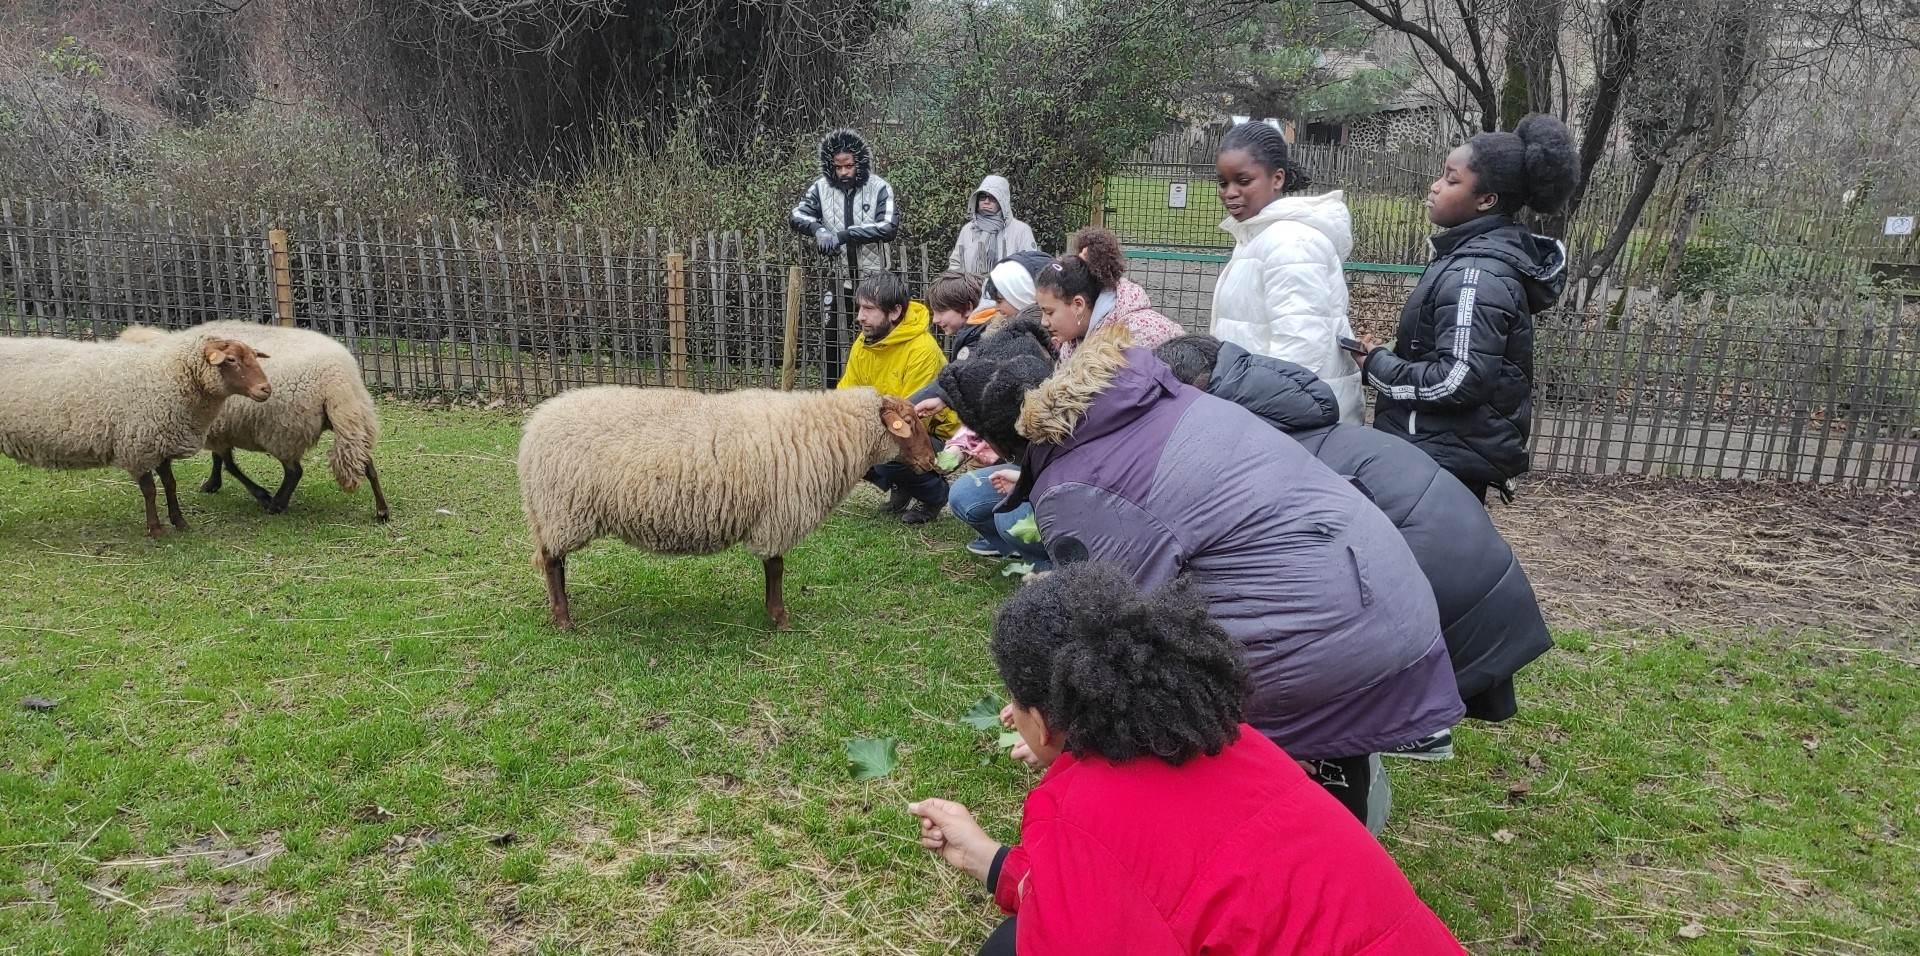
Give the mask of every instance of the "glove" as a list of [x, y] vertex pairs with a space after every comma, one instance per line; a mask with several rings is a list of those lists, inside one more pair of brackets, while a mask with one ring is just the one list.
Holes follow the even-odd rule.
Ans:
[[840, 247], [841, 242], [836, 233], [823, 226], [816, 229], [814, 236], [818, 250], [823, 255], [832, 253]]

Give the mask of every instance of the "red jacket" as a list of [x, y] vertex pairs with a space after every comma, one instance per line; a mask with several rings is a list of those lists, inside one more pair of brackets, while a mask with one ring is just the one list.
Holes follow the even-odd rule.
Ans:
[[996, 902], [1017, 917], [1016, 951], [1023, 956], [1110, 954], [1398, 956], [1433, 956], [1465, 952], [1441, 921], [1423, 904], [1391, 858], [1359, 822], [1263, 735], [1243, 724], [1239, 739], [1214, 757], [1197, 757], [1178, 767], [1150, 758], [1115, 764], [1101, 758], [1059, 757], [1026, 800], [1021, 843], [1003, 858], [995, 887]]

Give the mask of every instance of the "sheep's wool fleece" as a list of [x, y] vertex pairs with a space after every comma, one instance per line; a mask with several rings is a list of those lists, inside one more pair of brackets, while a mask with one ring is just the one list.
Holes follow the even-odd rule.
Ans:
[[205, 360], [209, 334], [181, 335], [157, 345], [70, 341], [47, 338], [0, 338], [0, 454], [33, 466], [60, 469], [118, 467], [137, 477], [153, 470], [166, 460], [194, 454], [221, 407], [225, 392], [219, 371]]
[[618, 537], [636, 548], [667, 555], [708, 554], [739, 544], [761, 559], [781, 555], [815, 529], [872, 466], [893, 459], [898, 449], [880, 420], [881, 396], [869, 387], [827, 392], [742, 391], [710, 395], [685, 390], [604, 386], [569, 391], [540, 405], [528, 419], [520, 447], [518, 469], [525, 512], [536, 544], [546, 555], [566, 555], [601, 537]]
[[378, 413], [353, 356], [343, 345], [328, 336], [309, 330], [239, 321], [215, 321], [198, 326], [177, 335], [208, 334], [240, 341], [270, 356], [259, 361], [274, 391], [266, 402], [254, 402], [240, 395], [226, 402], [203, 443], [208, 451], [224, 454], [235, 449], [265, 453], [284, 463], [297, 463], [318, 441], [329, 424], [336, 433], [328, 464], [339, 486], [352, 491], [363, 477], [379, 433]]

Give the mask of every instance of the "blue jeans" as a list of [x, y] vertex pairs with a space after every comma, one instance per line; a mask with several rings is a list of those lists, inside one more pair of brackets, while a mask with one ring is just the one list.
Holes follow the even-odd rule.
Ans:
[[1012, 525], [1033, 514], [1032, 504], [1022, 504], [1011, 512], [996, 514], [995, 510], [1005, 497], [992, 487], [989, 477], [995, 473], [1015, 466], [999, 465], [976, 469], [955, 479], [950, 492], [949, 504], [956, 516], [975, 530], [982, 539], [996, 546], [1004, 556], [1017, 557], [1036, 564], [1037, 570], [1049, 567], [1047, 551], [1039, 542], [1029, 543], [1012, 538], [1008, 531]]
[[[897, 462], [887, 462], [873, 467], [864, 478], [886, 493], [898, 488], [904, 490], [915, 500], [936, 511], [949, 501], [949, 490], [945, 477], [936, 471], [917, 472], [907, 465]], [[942, 443], [937, 439], [930, 438], [930, 444], [935, 455], [941, 451]]]

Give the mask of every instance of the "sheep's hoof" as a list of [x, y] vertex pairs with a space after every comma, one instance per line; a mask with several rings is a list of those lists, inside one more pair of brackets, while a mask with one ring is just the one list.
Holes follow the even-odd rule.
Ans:
[[218, 492], [222, 488], [220, 484], [212, 481], [208, 481], [198, 488], [199, 492], [205, 494], [213, 494]]
[[375, 519], [377, 523], [386, 523], [389, 519], [389, 512], [385, 509], [376, 510]]
[[147, 538], [158, 540], [166, 536], [166, 532], [164, 526], [157, 524], [153, 524], [148, 526], [146, 533]]
[[773, 615], [773, 622], [775, 630], [780, 631], [786, 631], [791, 630], [789, 617], [786, 612], [782, 611]]
[[286, 513], [288, 509], [287, 505], [269, 502], [265, 504], [265, 511], [271, 515], [278, 515]]
[[569, 615], [556, 615], [551, 620], [552, 625], [555, 629], [563, 631], [571, 631], [574, 627], [574, 622]]
[[179, 531], [185, 531], [189, 530], [189, 526], [185, 519], [173, 520], [172, 524], [175, 529]]

